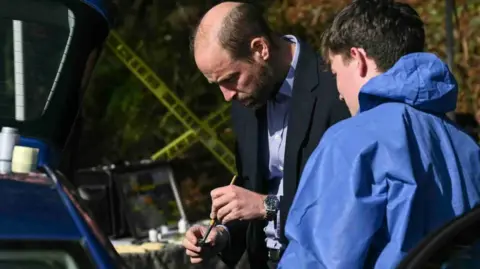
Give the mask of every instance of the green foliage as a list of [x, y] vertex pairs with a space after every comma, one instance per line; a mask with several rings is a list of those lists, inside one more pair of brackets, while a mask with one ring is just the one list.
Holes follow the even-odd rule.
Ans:
[[[95, 131], [101, 146], [86, 151], [84, 153], [98, 158], [81, 158], [89, 162], [98, 162], [101, 155], [110, 162], [126, 159], [148, 158], [156, 151], [186, 131], [183, 127], [133, 75], [107, 50], [99, 63], [90, 87], [85, 104], [86, 132]], [[208, 84], [201, 74], [197, 71], [189, 52], [189, 34], [202, 9], [201, 1], [192, 1], [191, 5], [178, 6], [172, 1], [136, 1], [119, 1], [119, 19], [117, 29], [127, 43], [187, 105], [192, 110], [200, 117], [204, 117], [222, 104], [223, 100], [217, 89]]]

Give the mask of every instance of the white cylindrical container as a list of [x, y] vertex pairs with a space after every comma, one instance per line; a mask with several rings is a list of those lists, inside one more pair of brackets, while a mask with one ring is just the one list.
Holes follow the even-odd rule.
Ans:
[[157, 237], [158, 239], [158, 233], [156, 229], [150, 229], [148, 235], [149, 233], [149, 241], [152, 242], [156, 242], [158, 241]]
[[11, 172], [12, 159], [13, 151], [14, 147], [18, 141], [19, 136], [18, 135], [17, 129], [9, 127], [2, 127], [0, 134], [0, 174], [7, 174]]
[[188, 228], [187, 225], [188, 227], [187, 221], [185, 219], [181, 218], [178, 222], [178, 233], [184, 234], [184, 232], [185, 234]]
[[161, 225], [160, 230], [162, 235], [166, 234], [170, 231], [169, 230], [168, 226], [164, 225]]

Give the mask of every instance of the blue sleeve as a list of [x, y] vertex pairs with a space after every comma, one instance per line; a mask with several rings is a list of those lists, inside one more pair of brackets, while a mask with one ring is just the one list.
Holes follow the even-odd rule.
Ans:
[[385, 216], [387, 197], [387, 183], [381, 175], [383, 169], [374, 167], [378, 160], [385, 156], [379, 156], [377, 144], [373, 143], [361, 145], [348, 141], [343, 143], [338, 140], [334, 140], [327, 143], [321, 143], [310, 157], [304, 170], [295, 198], [290, 210], [286, 226], [286, 234], [289, 244], [279, 265], [280, 269], [301, 268], [325, 268], [348, 269], [363, 268], [368, 250], [373, 236], [381, 226]]

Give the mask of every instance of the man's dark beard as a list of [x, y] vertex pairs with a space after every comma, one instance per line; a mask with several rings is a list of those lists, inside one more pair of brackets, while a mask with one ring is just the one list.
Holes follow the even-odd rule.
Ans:
[[266, 104], [268, 100], [272, 98], [278, 93], [279, 89], [283, 82], [272, 84], [274, 77], [273, 70], [268, 64], [264, 64], [266, 65], [262, 66], [255, 92], [251, 95], [252, 103], [247, 106], [256, 110]]

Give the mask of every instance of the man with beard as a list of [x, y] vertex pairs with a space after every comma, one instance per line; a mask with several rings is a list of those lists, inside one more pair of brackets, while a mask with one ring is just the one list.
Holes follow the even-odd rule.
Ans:
[[264, 19], [260, 10], [251, 4], [231, 2], [225, 2], [212, 8], [202, 18], [194, 35], [192, 47], [196, 63], [199, 69], [210, 82], [218, 85], [226, 101], [232, 101], [232, 115], [233, 127], [236, 137], [236, 158], [238, 177], [236, 185], [218, 188], [211, 192], [212, 202], [211, 218], [217, 218], [222, 224], [213, 229], [204, 248], [196, 245], [203, 236], [207, 227], [195, 226], [189, 229], [183, 243], [192, 263], [198, 263], [212, 255], [218, 254], [230, 266], [236, 264], [246, 249], [251, 268], [275, 268], [287, 244], [283, 231], [288, 211], [296, 191], [298, 181], [306, 161], [327, 128], [339, 121], [350, 116], [347, 107], [340, 99], [332, 74], [327, 72], [317, 53], [309, 46], [294, 36], [280, 36], [273, 33]]

